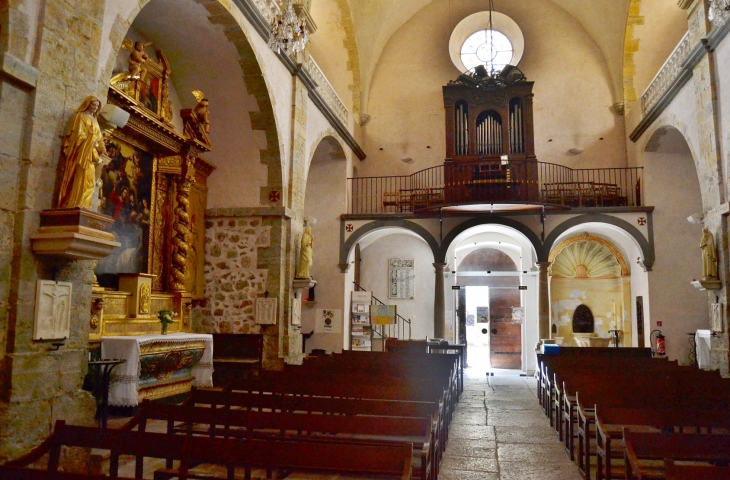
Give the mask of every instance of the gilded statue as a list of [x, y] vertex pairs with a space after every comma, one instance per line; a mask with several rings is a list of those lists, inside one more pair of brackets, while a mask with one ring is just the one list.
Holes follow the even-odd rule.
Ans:
[[210, 131], [210, 125], [209, 112], [208, 108], [209, 104], [208, 100], [201, 91], [195, 89], [192, 93], [198, 103], [194, 109], [184, 109], [180, 111], [184, 124], [184, 129], [186, 136], [196, 139], [209, 146], [211, 145], [208, 135]]
[[101, 101], [92, 95], [85, 99], [72, 118], [70, 131], [63, 141], [62, 151], [66, 160], [65, 169], [58, 198], [58, 208], [80, 208], [91, 209], [92, 199], [95, 183], [95, 164], [100, 162], [101, 157], [106, 153], [101, 130], [97, 121], [97, 116], [101, 108]]
[[136, 41], [134, 43], [134, 47], [128, 59], [128, 70], [130, 78], [135, 79], [144, 80], [147, 73], [147, 70], [144, 65], [149, 58], [145, 51], [145, 47], [152, 45], [152, 42], [146, 42]]
[[193, 113], [196, 117], [201, 126], [204, 130], [206, 134], [210, 132], [210, 124], [208, 107], [209, 105], [209, 100], [205, 98], [203, 92], [197, 90], [192, 92], [198, 103], [194, 109], [193, 108]]
[[301, 245], [300, 256], [295, 278], [310, 278], [310, 270], [313, 264], [313, 244], [314, 238], [310, 227], [316, 224], [316, 219], [307, 215], [304, 219], [304, 224], [305, 228], [302, 236]]
[[703, 228], [703, 233], [700, 245], [703, 256], [703, 280], [710, 280], [718, 278], [717, 271], [717, 255], [713, 236], [707, 227]]

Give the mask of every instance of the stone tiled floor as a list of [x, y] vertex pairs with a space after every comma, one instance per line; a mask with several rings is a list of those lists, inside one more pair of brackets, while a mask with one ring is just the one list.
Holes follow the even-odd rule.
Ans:
[[483, 369], [468, 369], [465, 374], [465, 391], [458, 405], [450, 431], [448, 445], [439, 474], [440, 480], [528, 480], [532, 479], [549, 480], [581, 480], [577, 466], [572, 463], [547, 420], [537, 401], [535, 379], [516, 376], [486, 376]]
[[[440, 469], [439, 480], [581, 480], [576, 464], [571, 462], [537, 402], [535, 378], [513, 376], [486, 376], [483, 368], [473, 368], [465, 371], [465, 390], [459, 403], [450, 429], [448, 446]], [[363, 477], [333, 475], [319, 475], [308, 473], [292, 473], [286, 478], [293, 480], [359, 480]], [[150, 478], [155, 470], [163, 466], [162, 460], [151, 460], [145, 464], [146, 478]], [[132, 476], [134, 471], [132, 461], [122, 463], [120, 474]], [[224, 471], [218, 467], [202, 468], [203, 473], [225, 476]], [[264, 471], [254, 470], [253, 478], [257, 480], [266, 478]], [[147, 430], [164, 431], [164, 425], [152, 423]], [[110, 425], [117, 426], [127, 419], [114, 419]], [[236, 478], [242, 478], [243, 472], [237, 471]]]

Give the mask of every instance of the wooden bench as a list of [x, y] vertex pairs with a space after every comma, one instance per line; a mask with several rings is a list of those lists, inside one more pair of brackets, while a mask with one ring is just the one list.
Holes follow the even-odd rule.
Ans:
[[248, 378], [259, 375], [261, 370], [263, 350], [263, 334], [221, 334], [213, 334], [213, 360], [214, 372], [213, 377], [214, 385], [221, 385], [236, 380]]
[[689, 465], [675, 465], [674, 460], [670, 459], [665, 459], [665, 476], [666, 480], [693, 480], [697, 479], [710, 480], [730, 480], [730, 468], [726, 467], [703, 466]]
[[[730, 460], [730, 435], [695, 434], [673, 433], [643, 433], [633, 432], [626, 428], [623, 433], [625, 448], [625, 460], [627, 468], [626, 479], [664, 478], [663, 466], [658, 468], [648, 463], [652, 461], [661, 461], [665, 459], [699, 462], [720, 462], [726, 465]], [[693, 477], [698, 479], [703, 477]]]
[[433, 478], [435, 458], [430, 417], [382, 417], [370, 416], [366, 419], [362, 417], [300, 413], [273, 412], [156, 404], [144, 401], [138, 414], [122, 428], [128, 430], [136, 428], [144, 432], [149, 419], [166, 421], [168, 434], [180, 433], [190, 435], [198, 434], [214, 438], [218, 437], [231, 438], [309, 441], [321, 443], [342, 443], [362, 445], [380, 444], [395, 445], [405, 442], [412, 444], [415, 454], [413, 458], [418, 478], [426, 480]]
[[[62, 447], [73, 447], [101, 449], [111, 451], [110, 472], [111, 477], [118, 476], [119, 455], [131, 455], [136, 459], [148, 457], [179, 460], [179, 467], [173, 473], [182, 480], [190, 476], [189, 470], [192, 465], [213, 464], [229, 466], [229, 479], [234, 466], [244, 466], [247, 470], [247, 478], [250, 478], [250, 468], [271, 468], [296, 471], [309, 471], [391, 478], [404, 480], [411, 478], [411, 465], [412, 447], [409, 443], [363, 445], [359, 444], [227, 439], [176, 435], [75, 426], [66, 425], [64, 421], [58, 421], [52, 435], [40, 446], [25, 456], [8, 463], [6, 467], [24, 467], [40, 459], [48, 453], [49, 458], [47, 471], [58, 472]], [[134, 477], [142, 478], [144, 462], [136, 460]], [[171, 471], [160, 471], [160, 476], [166, 476]]]

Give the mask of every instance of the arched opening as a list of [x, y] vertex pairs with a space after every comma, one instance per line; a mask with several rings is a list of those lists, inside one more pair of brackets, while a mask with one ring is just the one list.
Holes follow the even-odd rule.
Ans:
[[[259, 269], [260, 257], [278, 258], [282, 253], [269, 239], [278, 237], [278, 224], [242, 210], [230, 210], [225, 220], [216, 217], [218, 209], [254, 208], [266, 204], [281, 204], [286, 199], [269, 194], [282, 191], [282, 160], [279, 149], [279, 135], [268, 89], [254, 51], [240, 23], [240, 12], [215, 0], [150, 0], [133, 19], [118, 12], [111, 30], [123, 32], [110, 38], [119, 39], [122, 46], [109, 62], [112, 84], [116, 85], [129, 69], [130, 45], [142, 41], [146, 55], [159, 62], [162, 55], [169, 68], [165, 77], [150, 80], [147, 91], [161, 93], [164, 86], [169, 104], [161, 126], [150, 120], [145, 128], [122, 131], [123, 141], [138, 146], [137, 135], [166, 139], [166, 155], [157, 155], [151, 204], [151, 237], [162, 238], [159, 249], [151, 249], [148, 273], [156, 275], [151, 288], [156, 292], [167, 290], [165, 280], [174, 276], [178, 255], [171, 254], [170, 239], [179, 232], [187, 241], [186, 270], [179, 274], [185, 288], [174, 290], [191, 294], [184, 302], [192, 318], [184, 323], [185, 329], [213, 333], [260, 333], [278, 335], [278, 328], [263, 328], [255, 322], [255, 301], [265, 290], [279, 298], [279, 273], [268, 275], [276, 264]], [[178, 146], [191, 143], [191, 136], [182, 119], [181, 110], [195, 108], [199, 101], [195, 94], [207, 98], [209, 105], [209, 152], [200, 154], [192, 176], [184, 173], [190, 150]], [[148, 97], [143, 106], [154, 113], [155, 104], [164, 104], [163, 98]], [[264, 357], [276, 358], [277, 351], [267, 348]], [[116, 6], [108, 5], [106, 16], [114, 15]], [[190, 187], [189, 197], [181, 195], [186, 185]], [[280, 318], [285, 310], [281, 304], [277, 309]], [[202, 158], [206, 172], [197, 167]], [[187, 212], [179, 207], [187, 203]]]
[[[619, 330], [619, 347], [645, 346], [648, 341], [648, 277], [645, 271], [629, 259], [642, 259], [642, 251], [636, 240], [622, 229], [606, 223], [590, 222], [568, 229], [554, 242], [548, 258], [550, 263], [549, 272], [550, 317], [553, 338], [560, 344], [574, 346], [607, 345], [614, 334], [610, 330]], [[579, 309], [584, 310], [589, 308], [592, 318], [592, 329], [583, 332], [583, 326], [575, 327], [574, 320]]]
[[447, 331], [452, 328], [459, 343], [467, 343], [467, 364], [478, 369], [503, 369], [522, 371], [534, 369], [534, 355], [530, 355], [528, 346], [537, 341], [537, 278], [534, 266], [537, 257], [533, 244], [524, 234], [511, 227], [495, 223], [478, 225], [469, 228], [457, 235], [448, 246], [445, 258], [449, 265], [445, 286]]
[[350, 292], [343, 285], [340, 269], [337, 249], [330, 246], [339, 244], [339, 217], [342, 213], [341, 206], [346, 203], [346, 161], [345, 150], [334, 136], [327, 136], [317, 144], [312, 156], [308, 172], [303, 215], [316, 218], [317, 222], [312, 229], [315, 240], [313, 249], [314, 259], [310, 274], [317, 284], [314, 288], [314, 298], [309, 302], [310, 296], [305, 291], [301, 310], [302, 334], [315, 333], [306, 340], [305, 347], [309, 353], [313, 349], [323, 349], [329, 351], [341, 351], [343, 347], [342, 338], [343, 326], [334, 333], [318, 332], [316, 319], [318, 312], [324, 309], [335, 309], [343, 311], [343, 323], [348, 321], [348, 313], [345, 309], [345, 291]]
[[686, 334], [708, 326], [709, 310], [707, 295], [692, 288], [688, 283], [702, 276], [702, 259], [699, 244], [702, 233], [702, 225], [688, 223], [688, 217], [695, 215], [697, 219], [703, 216], [702, 196], [693, 154], [685, 138], [679, 130], [671, 126], [662, 126], [651, 135], [643, 153], [646, 184], [646, 204], [656, 206], [653, 213], [654, 239], [657, 260], [650, 275], [651, 319], [651, 329], [659, 328], [667, 338], [667, 354], [670, 359], [676, 359], [683, 363], [688, 361], [689, 347]]

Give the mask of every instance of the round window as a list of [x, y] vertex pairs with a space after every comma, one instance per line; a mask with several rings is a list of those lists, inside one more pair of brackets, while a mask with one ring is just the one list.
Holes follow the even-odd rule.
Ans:
[[488, 72], [497, 71], [501, 71], [507, 64], [511, 64], [514, 54], [514, 50], [511, 42], [505, 35], [498, 31], [486, 29], [477, 31], [467, 38], [462, 46], [460, 55], [463, 65], [470, 70], [479, 65], [485, 65]]
[[492, 12], [493, 27], [490, 29], [490, 14], [487, 10], [473, 14], [460, 21], [452, 32], [449, 42], [449, 54], [453, 63], [460, 72], [470, 70], [479, 65], [484, 65], [488, 71], [500, 71], [508, 64], [518, 66], [523, 54], [525, 46], [524, 37], [520, 28], [514, 20], [499, 12]]

